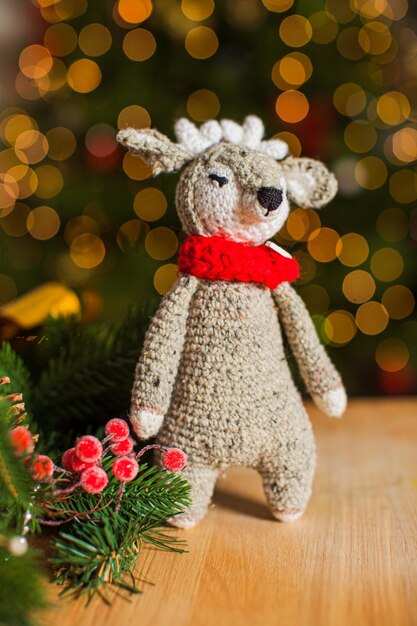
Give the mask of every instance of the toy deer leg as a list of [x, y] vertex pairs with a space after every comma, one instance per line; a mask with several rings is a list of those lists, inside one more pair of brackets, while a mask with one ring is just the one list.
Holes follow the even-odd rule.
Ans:
[[190, 528], [194, 526], [204, 518], [211, 500], [215, 484], [218, 474], [218, 470], [209, 467], [188, 465], [181, 473], [181, 477], [187, 480], [191, 485], [191, 494], [192, 503], [188, 509], [183, 514], [173, 517], [168, 520], [170, 524], [179, 528]]
[[299, 424], [296, 434], [292, 428], [287, 434], [287, 441], [277, 440], [273, 448], [263, 459], [258, 469], [261, 475], [266, 496], [274, 517], [281, 522], [294, 521], [302, 516], [307, 506], [311, 493], [316, 461], [315, 443], [309, 422], [303, 420], [304, 424]]

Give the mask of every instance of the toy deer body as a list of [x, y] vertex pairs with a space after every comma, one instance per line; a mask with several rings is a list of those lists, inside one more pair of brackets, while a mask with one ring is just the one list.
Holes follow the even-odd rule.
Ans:
[[289, 283], [297, 277], [298, 265], [283, 249], [275, 250], [262, 244], [281, 228], [289, 214], [289, 198], [301, 206], [322, 206], [334, 196], [337, 186], [334, 178], [321, 163], [308, 159], [285, 158], [286, 145], [278, 140], [262, 141], [263, 127], [259, 119], [251, 116], [240, 126], [230, 121], [208, 122], [198, 130], [187, 120], [177, 121], [176, 132], [180, 143], [175, 144], [155, 130], [123, 130], [118, 139], [151, 165], [155, 173], [178, 170], [186, 164], [177, 188], [177, 208], [183, 227], [189, 238], [180, 251], [179, 264], [181, 275], [163, 300], [147, 331], [144, 347], [137, 366], [132, 396], [131, 419], [138, 436], [143, 439], [156, 435], [159, 444], [181, 448], [187, 454], [188, 463], [184, 473], [192, 485], [192, 504], [187, 513], [170, 521], [178, 527], [191, 527], [201, 520], [207, 511], [219, 471], [230, 466], [242, 465], [259, 470], [273, 515], [280, 521], [291, 521], [301, 516], [309, 501], [316, 460], [314, 439], [310, 422], [287, 364], [279, 321], [284, 329], [308, 390], [319, 407], [329, 415], [340, 416], [346, 407], [346, 396], [340, 378], [320, 342], [305, 306]]

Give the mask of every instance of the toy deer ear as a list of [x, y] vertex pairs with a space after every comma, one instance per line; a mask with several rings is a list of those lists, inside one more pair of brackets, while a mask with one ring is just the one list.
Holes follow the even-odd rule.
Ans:
[[334, 175], [328, 171], [324, 164], [319, 161], [307, 158], [301, 158], [289, 157], [280, 162], [287, 184], [288, 196], [294, 203], [303, 208], [320, 208], [332, 200], [337, 193], [338, 185], [337, 181]]
[[140, 129], [128, 128], [118, 131], [117, 140], [134, 154], [139, 156], [152, 168], [154, 176], [162, 172], [168, 173], [180, 170], [185, 164], [193, 158], [192, 154], [182, 146], [173, 142], [167, 137], [155, 129]]

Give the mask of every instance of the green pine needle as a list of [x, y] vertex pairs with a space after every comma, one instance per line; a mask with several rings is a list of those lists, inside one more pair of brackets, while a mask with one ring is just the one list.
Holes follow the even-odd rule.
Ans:
[[[91, 495], [79, 489], [69, 499], [55, 503], [54, 520], [68, 519], [68, 508], [78, 517], [69, 523], [53, 542], [54, 555], [51, 559], [56, 581], [64, 586], [63, 594], [86, 598], [88, 604], [97, 593], [108, 603], [114, 593], [141, 593], [137, 577], [134, 572], [142, 547], [146, 543], [159, 549], [184, 553], [185, 547], [183, 542], [159, 528], [170, 516], [182, 513], [190, 503], [188, 483], [178, 475], [142, 465], [136, 479], [126, 484], [119, 511], [115, 514], [120, 484], [116, 477], [111, 478], [102, 498], [97, 495]], [[104, 458], [103, 466], [108, 472], [115, 457], [108, 455]]]

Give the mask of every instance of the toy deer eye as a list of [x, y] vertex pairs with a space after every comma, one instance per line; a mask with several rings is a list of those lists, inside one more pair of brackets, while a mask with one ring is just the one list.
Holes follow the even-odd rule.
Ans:
[[221, 187], [228, 183], [228, 179], [226, 177], [217, 175], [215, 174], [209, 174], [208, 177], [212, 180], [217, 182], [219, 186], [220, 187]]

